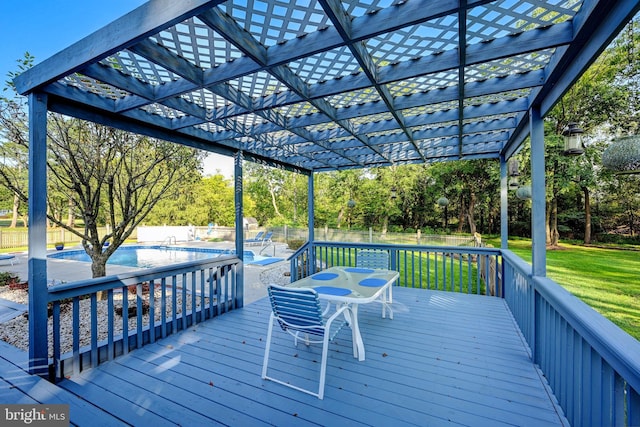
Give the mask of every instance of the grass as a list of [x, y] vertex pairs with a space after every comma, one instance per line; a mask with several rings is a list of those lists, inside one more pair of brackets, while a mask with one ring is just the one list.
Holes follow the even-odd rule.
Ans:
[[[632, 250], [597, 248], [562, 243], [559, 250], [547, 250], [547, 276], [552, 279], [638, 340], [640, 339], [640, 252]], [[531, 263], [531, 242], [527, 240], [509, 240], [509, 249], [528, 262]], [[489, 242], [499, 248], [499, 240]]]

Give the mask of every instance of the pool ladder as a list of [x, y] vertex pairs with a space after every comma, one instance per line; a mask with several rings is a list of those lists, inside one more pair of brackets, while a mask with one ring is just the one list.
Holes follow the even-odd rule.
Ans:
[[160, 246], [167, 246], [172, 244], [172, 241], [175, 246], [177, 244], [177, 240], [175, 236], [168, 236], [161, 242]]

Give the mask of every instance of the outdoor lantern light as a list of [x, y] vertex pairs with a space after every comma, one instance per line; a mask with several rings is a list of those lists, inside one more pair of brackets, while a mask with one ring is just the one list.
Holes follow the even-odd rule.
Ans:
[[640, 135], [635, 135], [615, 139], [604, 151], [602, 157], [603, 166], [614, 171], [618, 174], [640, 174]]
[[530, 186], [522, 186], [517, 189], [516, 193], [516, 197], [520, 199], [525, 200], [531, 199], [532, 195], [532, 191]]
[[568, 156], [575, 155], [580, 155], [584, 153], [584, 149], [582, 145], [581, 135], [585, 132], [574, 122], [570, 122], [567, 126], [563, 131], [564, 143], [564, 150], [563, 154]]
[[520, 176], [519, 169], [519, 164], [518, 159], [514, 158], [510, 158], [508, 162], [508, 175], [512, 177]]
[[350, 199], [347, 203], [347, 207], [351, 209], [355, 207], [356, 206], [356, 202], [354, 200]]
[[396, 199], [397, 195], [397, 190], [395, 186], [390, 188], [390, 195], [391, 199]]
[[519, 188], [519, 183], [517, 178], [513, 177], [508, 180], [508, 188], [511, 190], [515, 190]]
[[449, 200], [445, 197], [441, 197], [437, 200], [437, 204], [442, 207], [445, 207], [449, 204]]

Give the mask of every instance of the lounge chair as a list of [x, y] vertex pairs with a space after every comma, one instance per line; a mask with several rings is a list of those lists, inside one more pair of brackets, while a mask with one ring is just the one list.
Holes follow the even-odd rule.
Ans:
[[7, 254], [4, 254], [0, 255], [0, 261], [4, 261], [8, 260], [13, 267], [14, 263], [15, 262], [19, 262], [18, 257], [17, 259], [15, 255]]
[[254, 238], [247, 239], [246, 238], [245, 243], [258, 243], [262, 242], [262, 238], [264, 234], [264, 231], [259, 231]]
[[[380, 269], [390, 269], [389, 260], [389, 254], [387, 251], [379, 250], [361, 250], [356, 253], [356, 266], [361, 268]], [[387, 309], [389, 310], [389, 318], [393, 320], [393, 313], [391, 305], [392, 303], [392, 290], [393, 286], [389, 286], [388, 291], [381, 294], [379, 299], [375, 301], [382, 303], [382, 317], [385, 318]]]
[[[332, 336], [332, 323], [339, 316], [344, 314], [346, 319], [352, 315], [350, 306], [346, 305], [340, 307], [328, 318], [323, 317], [323, 312], [316, 290], [309, 288], [289, 288], [270, 284], [267, 289], [272, 309], [270, 317], [262, 370], [262, 378], [273, 381], [286, 386], [323, 399], [324, 391], [328, 350], [328, 343], [340, 329], [335, 327]], [[297, 345], [299, 339], [303, 340], [307, 346], [311, 343], [323, 343], [323, 348], [321, 360], [319, 385], [318, 392], [302, 388], [287, 381], [277, 379], [267, 375], [273, 327], [276, 320], [283, 331], [287, 332], [294, 337], [294, 345]], [[290, 358], [287, 360], [301, 361], [305, 358]], [[314, 339], [310, 339], [310, 335], [314, 336]]]
[[249, 239], [245, 241], [245, 244], [250, 245], [257, 245], [264, 246], [266, 242], [267, 243], [271, 242], [271, 238], [273, 234], [273, 232], [268, 232], [261, 238], [257, 238], [257, 236], [253, 239]]
[[273, 233], [274, 232], [267, 232], [260, 243], [261, 243], [261, 246], [266, 245], [264, 244], [269, 243], [273, 240], [271, 240]]

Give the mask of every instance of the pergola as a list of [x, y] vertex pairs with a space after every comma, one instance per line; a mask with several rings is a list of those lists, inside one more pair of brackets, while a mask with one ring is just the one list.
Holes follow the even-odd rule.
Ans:
[[[235, 156], [237, 181], [241, 181], [243, 158], [309, 175], [310, 194], [309, 229], [313, 241], [313, 176], [315, 172], [444, 161], [494, 158], [500, 161], [502, 174], [502, 244], [507, 247], [507, 161], [529, 135], [532, 149], [533, 273], [545, 276], [545, 234], [544, 135], [542, 119], [640, 8], [640, 0], [340, 0], [183, 0], [153, 0], [15, 78], [17, 91], [30, 97], [29, 284], [46, 288], [46, 112], [51, 111], [226, 155]], [[236, 193], [239, 250], [242, 254], [242, 200], [240, 184]]]

